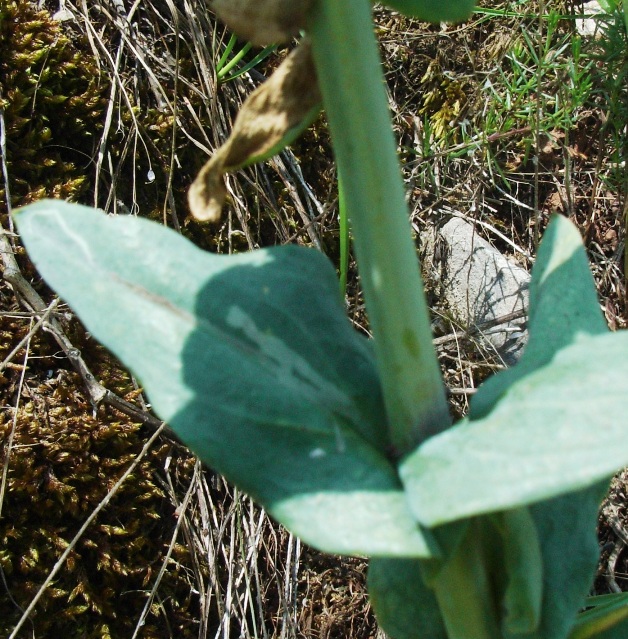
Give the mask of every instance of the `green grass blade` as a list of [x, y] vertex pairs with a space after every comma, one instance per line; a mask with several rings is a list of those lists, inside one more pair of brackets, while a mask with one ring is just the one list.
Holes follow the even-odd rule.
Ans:
[[626, 637], [628, 632], [628, 593], [615, 593], [610, 595], [589, 598], [587, 604], [593, 606], [579, 615], [575, 626], [567, 639], [618, 639]]
[[271, 45], [266, 47], [256, 55], [256, 56], [237, 71], [227, 77], [221, 77], [221, 82], [225, 83], [233, 80], [254, 68], [271, 55], [277, 49], [277, 45]]
[[216, 70], [219, 74], [223, 68], [237, 41], [237, 37], [235, 34], [231, 34], [231, 35], [223, 53], [219, 59], [216, 63]]
[[239, 63], [252, 47], [251, 43], [246, 43], [238, 53], [227, 63], [219, 69], [217, 73], [217, 77], [219, 81], [224, 81], [225, 76]]

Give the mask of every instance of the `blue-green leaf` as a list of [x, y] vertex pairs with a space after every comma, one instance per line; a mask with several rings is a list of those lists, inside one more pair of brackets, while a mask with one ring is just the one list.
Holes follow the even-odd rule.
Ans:
[[448, 2], [441, 2], [438, 0], [385, 0], [384, 4], [406, 15], [416, 17], [422, 20], [433, 22], [459, 22], [468, 18], [471, 14], [476, 3], [474, 0], [451, 0]]
[[334, 269], [325, 257], [314, 250], [291, 246], [221, 257], [201, 251], [184, 238], [160, 225], [129, 216], [113, 218], [89, 208], [46, 200], [16, 214], [18, 227], [31, 258], [50, 285], [70, 304], [91, 332], [138, 375], [157, 414], [204, 460], [264, 505], [275, 517], [309, 543], [329, 552], [401, 556], [430, 556], [429, 542], [409, 513], [396, 472], [385, 456], [384, 410], [373, 357], [368, 342], [353, 330], [344, 313]]
[[510, 388], [486, 417], [476, 420], [464, 420], [453, 428], [426, 442], [401, 463], [401, 473], [415, 516], [423, 525], [432, 526], [474, 515], [526, 505], [589, 486], [609, 476], [628, 463], [628, 414], [625, 409], [625, 399], [628, 386], [628, 333], [583, 338], [561, 352], [547, 365], [519, 380]]
[[544, 238], [531, 286], [530, 342], [520, 364], [481, 387], [470, 417], [444, 433], [427, 441], [402, 462], [401, 473], [415, 515], [422, 524], [432, 526], [474, 515], [512, 508], [537, 502], [594, 485], [628, 463], [628, 414], [625, 410], [625, 399], [628, 388], [628, 333], [608, 334], [600, 314], [583, 247], [576, 230], [565, 218], [556, 217]]
[[[500, 587], [495, 583], [503, 573], [503, 567], [496, 565], [500, 559], [501, 544], [487, 518], [474, 518], [468, 522], [458, 523], [444, 527], [455, 529], [445, 534], [449, 541], [456, 538], [458, 530], [464, 530], [464, 534], [459, 543], [455, 544], [451, 552], [442, 563], [438, 571], [428, 570], [429, 585], [433, 588], [448, 635], [452, 639], [494, 639], [501, 636], [501, 614], [499, 597], [495, 591]], [[433, 560], [420, 562], [429, 565]], [[437, 532], [436, 538], [441, 539]]]
[[520, 362], [515, 366], [488, 379], [480, 388], [471, 403], [470, 418], [475, 419], [483, 416], [492, 408], [499, 397], [516, 381], [550, 361], [556, 353], [573, 342], [579, 334], [596, 335], [609, 332], [599, 306], [594, 282], [578, 230], [566, 217], [555, 214], [543, 237], [534, 267], [530, 285], [528, 326], [529, 330], [529, 340]]
[[576, 616], [593, 584], [599, 557], [599, 550], [596, 529], [599, 506], [608, 488], [608, 482], [604, 481], [584, 490], [532, 505], [530, 510], [537, 528], [543, 562], [543, 602], [538, 634], [533, 635], [534, 639], [566, 639], [576, 620]]
[[393, 639], [447, 639], [447, 634], [434, 593], [423, 582], [421, 571], [421, 561], [414, 559], [396, 559], [374, 558], [369, 562], [368, 581], [369, 596], [381, 628]]
[[491, 515], [489, 518], [498, 531], [503, 548], [502, 554], [503, 558], [501, 569], [504, 576], [502, 607], [504, 613], [503, 626], [504, 637], [517, 636], [535, 632], [540, 623], [543, 593], [543, 567], [540, 540], [535, 523], [528, 508], [520, 508]]
[[[530, 289], [529, 325], [530, 337], [525, 353], [517, 366], [495, 376], [482, 385], [472, 402], [470, 413], [472, 419], [484, 416], [514, 382], [551, 361], [557, 352], [574, 341], [578, 334], [599, 335], [607, 332], [606, 324], [599, 307], [594, 283], [578, 231], [564, 216], [554, 216], [545, 234], [538, 253]], [[596, 525], [599, 504], [608, 486], [607, 480], [591, 487], [535, 504], [530, 509], [538, 531], [543, 559], [543, 604], [538, 633], [530, 636], [546, 639], [565, 639], [575, 620], [576, 614], [591, 586], [598, 560]]]

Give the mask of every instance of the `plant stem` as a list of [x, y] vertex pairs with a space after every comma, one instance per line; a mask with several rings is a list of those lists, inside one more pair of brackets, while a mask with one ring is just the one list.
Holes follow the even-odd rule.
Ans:
[[354, 243], [380, 374], [388, 417], [391, 444], [400, 456], [412, 450], [426, 438], [448, 428], [450, 421], [444, 386], [432, 341], [429, 316], [405, 202], [404, 188], [397, 157], [380, 60], [372, 24], [370, 0], [315, 0], [309, 16], [308, 33], [311, 39], [320, 88], [330, 127], [335, 155], [342, 178], [345, 198], [353, 233]]

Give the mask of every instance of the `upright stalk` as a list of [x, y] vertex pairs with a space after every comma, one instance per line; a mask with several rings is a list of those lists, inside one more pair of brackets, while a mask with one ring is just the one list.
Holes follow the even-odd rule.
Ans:
[[432, 341], [429, 316], [410, 226], [379, 56], [371, 16], [371, 0], [314, 0], [307, 27], [312, 44], [315, 63], [343, 187], [366, 304], [376, 352], [388, 417], [391, 443], [399, 454], [407, 453], [427, 437], [448, 428], [450, 420], [444, 387]]

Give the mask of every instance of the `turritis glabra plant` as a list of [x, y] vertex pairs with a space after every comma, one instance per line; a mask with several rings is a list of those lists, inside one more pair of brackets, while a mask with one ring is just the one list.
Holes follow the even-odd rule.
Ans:
[[[585, 252], [575, 227], [565, 217], [554, 217], [539, 248], [530, 290], [529, 343], [518, 365], [489, 379], [475, 394], [468, 417], [452, 426], [430, 332], [430, 324], [407, 211], [368, 0], [214, 0], [214, 11], [240, 36], [263, 46], [300, 36], [301, 43], [270, 79], [249, 97], [237, 120], [231, 137], [200, 173], [190, 192], [191, 210], [202, 219], [217, 217], [224, 199], [223, 173], [274, 154], [292, 139], [324, 108], [329, 124], [373, 336], [370, 342], [353, 331], [344, 313], [335, 271], [324, 255], [304, 247], [284, 246], [231, 256], [209, 255], [165, 227], [129, 216], [109, 217], [102, 212], [57, 201], [43, 201], [16, 212], [16, 223], [32, 259], [48, 282], [74, 308], [89, 330], [137, 374], [157, 412], [201, 458], [253, 497], [290, 530], [323, 552], [369, 556], [368, 589], [381, 626], [395, 639], [624, 639], [628, 634], [628, 604], [624, 594], [587, 598], [597, 565], [596, 517], [611, 474], [628, 463], [628, 332], [610, 334], [600, 312]], [[473, 8], [468, 0], [388, 0], [387, 5], [403, 13], [432, 21], [464, 19]]]

